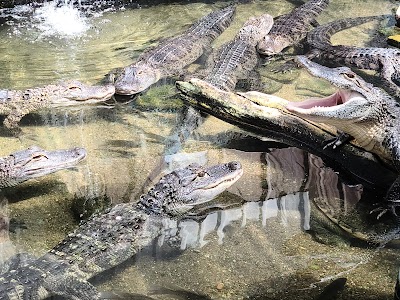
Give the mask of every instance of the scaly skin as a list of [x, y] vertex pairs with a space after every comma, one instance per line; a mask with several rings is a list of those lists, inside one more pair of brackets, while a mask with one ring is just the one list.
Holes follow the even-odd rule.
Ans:
[[6, 157], [0, 158], [0, 188], [15, 186], [30, 179], [39, 177], [64, 169], [74, 167], [75, 165], [86, 157], [86, 150], [82, 148], [76, 148], [61, 150], [47, 151], [36, 146], [32, 146], [28, 149], [15, 152]]
[[400, 87], [394, 82], [400, 80], [400, 50], [392, 48], [364, 47], [357, 47], [341, 45], [332, 45], [330, 40], [332, 35], [343, 30], [368, 22], [376, 20], [381, 20], [387, 16], [372, 16], [337, 20], [321, 26], [319, 26], [310, 32], [307, 37], [307, 42], [313, 49], [309, 57], [312, 58], [316, 56], [331, 62], [343, 63], [350, 67], [356, 67], [362, 69], [375, 70], [380, 71], [380, 75], [385, 81], [390, 89], [398, 96], [400, 96]]
[[280, 16], [276, 18], [270, 32], [266, 35], [264, 39], [259, 42], [258, 47], [259, 54], [267, 55], [274, 55], [279, 53], [286, 48], [294, 45], [306, 37], [306, 36], [311, 24], [315, 21], [316, 17], [328, 6], [330, 0], [311, 0], [294, 9], [291, 13]]
[[17, 299], [43, 299], [52, 295], [59, 295], [68, 299], [81, 300], [93, 300], [100, 299], [100, 295], [95, 288], [87, 280], [96, 275], [120, 264], [137, 253], [144, 246], [148, 245], [159, 233], [164, 216], [178, 218], [184, 215], [197, 205], [210, 201], [239, 179], [243, 172], [241, 165], [237, 161], [205, 168], [197, 165], [193, 165], [172, 172], [163, 177], [146, 195], [141, 195], [139, 203], [127, 203], [119, 204], [103, 214], [95, 216], [87, 222], [83, 224], [50, 251], [40, 258], [36, 259], [28, 255], [17, 255], [8, 264], [8, 270], [0, 275], [0, 298], [12, 300]]
[[249, 19], [240, 30], [233, 40], [225, 44], [219, 48], [215, 55], [212, 56], [212, 61], [207, 69], [207, 76], [203, 79], [220, 89], [228, 91], [234, 90], [238, 79], [243, 79], [247, 78], [249, 74], [257, 65], [259, 60], [259, 56], [256, 50], [256, 45], [270, 30], [273, 25], [273, 19], [269, 14], [265, 14], [256, 18], [254, 17]]
[[[331, 96], [323, 99], [312, 99], [301, 102], [289, 103], [286, 107], [289, 111], [305, 119], [334, 126], [339, 130], [352, 137], [363, 148], [374, 153], [393, 164], [399, 174], [400, 172], [400, 125], [399, 121], [400, 111], [400, 104], [385, 92], [364, 81], [363, 79], [346, 67], [328, 68], [312, 62], [303, 56], [299, 56], [298, 61], [303, 65], [315, 76], [326, 79], [341, 89]], [[388, 209], [383, 209], [382, 214], [389, 209], [396, 215], [395, 208], [400, 205], [399, 191], [400, 187], [400, 177], [398, 177], [389, 190], [386, 196]]]
[[184, 67], [193, 62], [203, 54], [204, 50], [211, 46], [211, 42], [225, 30], [231, 24], [235, 10], [234, 5], [227, 8], [213, 12], [202, 18], [192, 25], [189, 29], [179, 36], [168, 39], [156, 47], [141, 54], [136, 62], [124, 68], [117, 76], [115, 80], [115, 85], [116, 93], [122, 95], [130, 95], [138, 93], [146, 89], [163, 77], [178, 75], [182, 73]]
[[57, 107], [79, 105], [84, 105], [102, 102], [110, 98], [114, 93], [115, 89], [112, 85], [104, 86], [92, 86], [86, 85], [77, 81], [68, 81], [55, 84], [53, 84], [42, 87], [28, 89], [23, 91], [19, 90], [0, 90], [0, 115], [7, 115], [3, 123], [8, 129], [17, 129], [19, 121], [27, 114], [33, 111], [47, 107]]
[[[233, 40], [220, 47], [207, 63], [206, 69], [200, 77], [206, 77], [203, 79], [216, 87], [227, 91], [234, 90], [237, 83], [238, 79], [246, 79], [257, 65], [259, 61], [259, 56], [256, 50], [256, 46], [259, 40], [271, 29], [273, 23], [273, 19], [269, 14], [265, 14], [256, 18], [255, 17], [248, 19]], [[199, 125], [203, 122], [203, 118], [199, 112], [191, 107], [186, 107], [183, 113], [183, 117], [171, 136], [167, 139], [166, 154], [172, 154], [176, 153], [181, 149], [182, 145]]]

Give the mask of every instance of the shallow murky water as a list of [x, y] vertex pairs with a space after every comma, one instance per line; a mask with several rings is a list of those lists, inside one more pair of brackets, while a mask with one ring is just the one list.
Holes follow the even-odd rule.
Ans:
[[[137, 199], [149, 178], [154, 179], [167, 167], [174, 168], [179, 162], [200, 161], [209, 164], [234, 160], [242, 162], [246, 174], [219, 200], [236, 203], [234, 207], [218, 212], [211, 212], [201, 221], [168, 222], [163, 236], [126, 264], [95, 279], [100, 289], [147, 294], [156, 287], [178, 287], [207, 294], [213, 299], [315, 299], [331, 278], [347, 277], [347, 285], [340, 299], [391, 299], [400, 258], [396, 249], [377, 250], [362, 243], [342, 239], [347, 234], [327, 221], [333, 227], [326, 235], [305, 233], [310, 229], [318, 233], [315, 221], [321, 218], [315, 205], [327, 202], [350, 220], [358, 220], [350, 225], [370, 234], [382, 225], [364, 215], [370, 208], [359, 205], [361, 193], [366, 198], [383, 197], [383, 191], [362, 189], [359, 182], [347, 182], [316, 159], [297, 149], [274, 149], [275, 144], [248, 137], [234, 126], [209, 117], [172, 163], [170, 157], [163, 157], [165, 139], [176, 124], [181, 103], [175, 96], [174, 86], [168, 80], [161, 82], [133, 101], [125, 104], [119, 103], [113, 107], [89, 107], [73, 109], [46, 110], [24, 117], [21, 123], [23, 134], [18, 138], [9, 136], [4, 128], [0, 128], [0, 156], [36, 144], [48, 150], [78, 146], [88, 149], [87, 159], [74, 171], [63, 171], [2, 191], [8, 201], [11, 216], [25, 222], [26, 228], [10, 235], [16, 250], [42, 255], [78, 225], [72, 209], [75, 194], [104, 193], [115, 203]], [[217, 8], [227, 6], [227, 1], [210, 4], [191, 2], [183, 4], [164, 4], [133, 9], [112, 9], [100, 12], [92, 11], [76, 16], [76, 8], [60, 13], [69, 21], [57, 16], [57, 8], [50, 3], [47, 11], [35, 11], [30, 7], [2, 13], [13, 15], [0, 25], [0, 89], [20, 89], [48, 84], [62, 79], [75, 79], [95, 84], [111, 69], [129, 64], [145, 49], [167, 37], [175, 35], [199, 18]], [[273, 63], [259, 69], [267, 90], [289, 100], [330, 93], [333, 89], [321, 80], [317, 80], [301, 70], [282, 75], [272, 74]], [[256, 1], [238, 5], [235, 21], [214, 43], [214, 48], [231, 39], [247, 18], [267, 12], [274, 16], [290, 11], [295, 5], [289, 1]], [[319, 19], [320, 23], [344, 17], [389, 13], [395, 5], [385, 0], [361, 2], [341, 0], [332, 3]], [[335, 35], [334, 42], [362, 45], [371, 40], [375, 24], [370, 24]], [[82, 22], [80, 28], [67, 25], [70, 20]], [[175, 246], [170, 245], [171, 236], [179, 237]], [[326, 242], [327, 238], [337, 246], [328, 246], [316, 240]]]

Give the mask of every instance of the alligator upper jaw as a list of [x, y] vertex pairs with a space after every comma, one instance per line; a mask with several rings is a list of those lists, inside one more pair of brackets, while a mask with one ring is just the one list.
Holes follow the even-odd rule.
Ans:
[[367, 102], [366, 98], [361, 94], [355, 91], [343, 89], [339, 89], [338, 91], [328, 97], [311, 99], [299, 102], [290, 102], [286, 105], [286, 109], [300, 116], [302, 116], [313, 121], [323, 121], [326, 119], [349, 119], [351, 115], [351, 111], [349, 111], [348, 115], [344, 114], [347, 108], [350, 110], [363, 105]]
[[224, 164], [212, 166], [206, 169], [204, 173], [208, 175], [203, 179], [199, 180], [199, 182], [193, 186], [190, 193], [190, 197], [193, 205], [197, 205], [211, 201], [213, 199], [232, 185], [243, 175], [243, 170], [241, 164], [235, 161]]
[[[74, 96], [54, 97], [51, 101], [53, 107], [77, 106], [82, 105], [86, 105], [95, 104], [99, 103], [104, 102], [109, 99], [115, 94], [115, 88], [112, 84], [107, 86], [99, 86], [97, 91], [89, 92], [87, 98], [82, 95], [76, 97]], [[92, 87], [95, 88], [97, 87]]]
[[87, 153], [84, 148], [72, 148], [72, 149], [49, 151], [44, 150], [40, 149], [40, 150], [34, 153], [28, 158], [24, 161], [22, 161], [18, 164], [21, 169], [20, 172], [20, 176], [23, 177], [24, 181], [29, 179], [34, 178], [40, 177], [64, 169], [72, 168], [81, 161], [86, 158]]

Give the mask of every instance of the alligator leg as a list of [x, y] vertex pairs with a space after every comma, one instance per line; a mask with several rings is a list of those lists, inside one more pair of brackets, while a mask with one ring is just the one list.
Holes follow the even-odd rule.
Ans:
[[74, 271], [69, 271], [66, 275], [58, 276], [50, 276], [50, 278], [45, 278], [43, 286], [48, 291], [53, 294], [64, 297], [64, 298], [74, 300], [92, 300], [101, 299], [101, 295], [94, 286], [84, 279], [79, 276], [82, 275]]
[[17, 133], [21, 131], [18, 124], [23, 117], [30, 112], [29, 111], [29, 110], [21, 108], [17, 109], [15, 109], [11, 111], [9, 115], [7, 116], [3, 122], [4, 126], [8, 129], [12, 131], [13, 133]]
[[349, 134], [342, 132], [340, 132], [338, 136], [330, 140], [326, 141], [326, 143], [322, 150], [324, 150], [330, 147], [331, 147], [334, 149], [335, 149], [339, 146], [352, 139], [352, 138]]

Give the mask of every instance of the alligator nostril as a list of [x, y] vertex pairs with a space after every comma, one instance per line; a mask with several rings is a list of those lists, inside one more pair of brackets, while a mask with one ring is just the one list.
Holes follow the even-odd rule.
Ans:
[[236, 161], [232, 161], [234, 162], [230, 162], [229, 161], [228, 166], [231, 170], [236, 170], [241, 169], [241, 165], [240, 162]]

